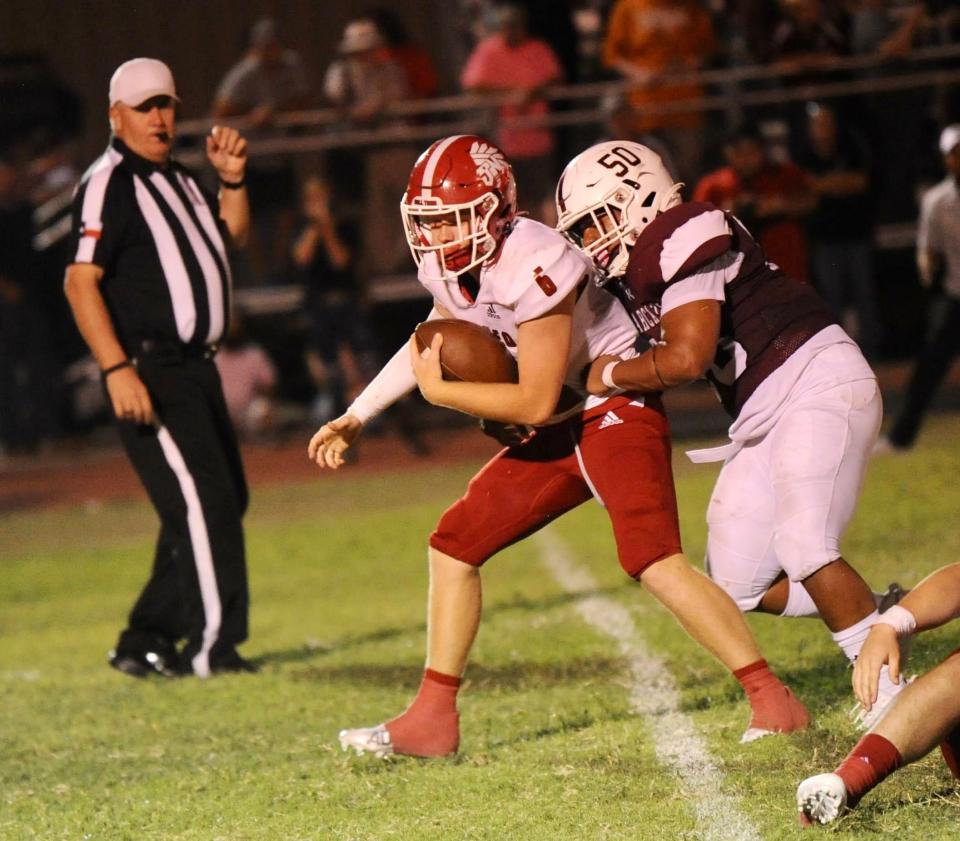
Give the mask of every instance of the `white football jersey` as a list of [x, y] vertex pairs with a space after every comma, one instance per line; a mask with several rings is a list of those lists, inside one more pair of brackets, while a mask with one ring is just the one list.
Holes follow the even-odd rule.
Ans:
[[496, 334], [512, 355], [516, 358], [518, 325], [548, 313], [574, 289], [583, 286], [574, 310], [571, 343], [563, 394], [557, 412], [547, 423], [553, 423], [604, 400], [589, 395], [584, 388], [584, 369], [594, 359], [603, 354], [615, 354], [628, 358], [633, 355], [637, 332], [627, 312], [615, 297], [601, 289], [593, 282], [593, 263], [555, 230], [533, 220], [519, 217], [503, 244], [498, 259], [483, 264], [479, 277], [479, 293], [473, 303], [463, 294], [455, 277], [444, 280], [428, 280], [424, 275], [437, 277], [440, 273], [436, 254], [427, 255], [419, 271], [419, 280], [439, 305], [455, 317], [486, 327]]

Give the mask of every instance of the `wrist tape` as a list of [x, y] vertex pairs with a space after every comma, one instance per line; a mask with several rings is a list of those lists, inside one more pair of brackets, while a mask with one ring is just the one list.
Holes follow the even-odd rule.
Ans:
[[621, 360], [617, 359], [608, 363], [602, 370], [601, 375], [601, 379], [604, 385], [611, 389], [618, 389], [618, 387], [614, 381], [612, 376], [614, 367], [619, 364]]
[[907, 609], [898, 605], [894, 605], [881, 614], [874, 624], [885, 624], [891, 626], [898, 637], [909, 635], [915, 631], [916, 627], [916, 620], [913, 614]]

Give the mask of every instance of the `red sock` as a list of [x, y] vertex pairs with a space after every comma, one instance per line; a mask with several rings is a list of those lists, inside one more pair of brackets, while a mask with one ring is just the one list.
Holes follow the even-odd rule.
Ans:
[[847, 790], [848, 804], [851, 808], [856, 805], [860, 798], [902, 765], [902, 758], [897, 748], [888, 740], [874, 733], [868, 733], [855, 746], [835, 772], [842, 778]]
[[742, 685], [752, 709], [750, 727], [778, 732], [790, 732], [806, 728], [810, 721], [809, 713], [788, 687], [784, 685], [770, 669], [764, 658], [732, 672]]
[[940, 745], [940, 749], [947, 764], [953, 775], [956, 779], [960, 780], [960, 727], [957, 727], [949, 734]]
[[459, 745], [459, 728], [456, 701], [461, 681], [459, 677], [444, 674], [427, 668], [417, 695], [408, 708], [399, 716], [385, 723], [395, 752], [400, 754], [429, 757], [441, 756], [456, 753]]

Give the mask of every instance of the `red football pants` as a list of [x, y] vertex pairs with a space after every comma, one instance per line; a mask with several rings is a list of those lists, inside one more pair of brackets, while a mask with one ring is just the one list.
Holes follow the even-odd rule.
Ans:
[[506, 448], [493, 458], [469, 483], [466, 494], [445, 512], [430, 539], [430, 546], [461, 561], [478, 567], [498, 551], [530, 535], [560, 515], [595, 496], [609, 511], [621, 566], [635, 579], [652, 563], [682, 551], [671, 462], [669, 428], [659, 400], [648, 398], [646, 407], [632, 402], [629, 397], [618, 396], [568, 421], [539, 429], [536, 436], [526, 445]]

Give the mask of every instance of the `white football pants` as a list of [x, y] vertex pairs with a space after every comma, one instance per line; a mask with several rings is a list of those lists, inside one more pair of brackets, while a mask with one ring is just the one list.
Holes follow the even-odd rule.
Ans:
[[735, 600], [742, 611], [753, 610], [782, 570], [792, 581], [799, 582], [841, 556], [838, 543], [855, 510], [870, 454], [882, 421], [882, 401], [876, 381], [866, 379], [831, 385], [828, 371], [806, 371], [798, 384], [804, 387], [795, 398], [791, 398], [780, 419], [766, 435], [748, 443], [726, 462], [717, 480], [707, 512], [708, 527], [707, 568], [712, 578]]

